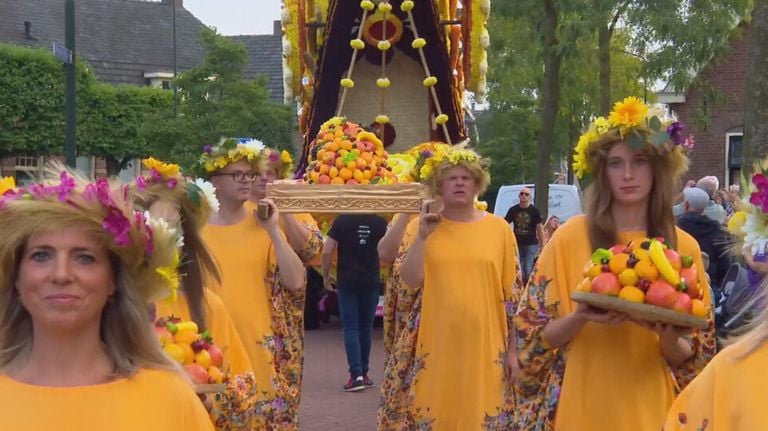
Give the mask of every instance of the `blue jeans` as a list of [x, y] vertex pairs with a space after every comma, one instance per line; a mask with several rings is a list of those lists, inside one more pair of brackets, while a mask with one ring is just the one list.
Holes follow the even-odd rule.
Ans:
[[523, 278], [526, 283], [531, 275], [533, 268], [535, 259], [538, 254], [539, 250], [539, 246], [536, 244], [532, 245], [523, 245], [519, 246], [520, 259], [521, 263], [521, 269], [523, 274]]
[[376, 308], [379, 298], [379, 287], [377, 282], [370, 282], [363, 285], [347, 285], [340, 283], [338, 290], [338, 301], [342, 321], [345, 347], [349, 368], [349, 372], [354, 378], [368, 373], [369, 368], [369, 360], [371, 348], [371, 341], [372, 327]]

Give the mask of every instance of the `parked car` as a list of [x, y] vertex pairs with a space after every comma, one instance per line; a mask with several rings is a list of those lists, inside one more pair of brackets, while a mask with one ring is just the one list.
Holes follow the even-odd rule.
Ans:
[[[557, 216], [561, 223], [566, 222], [569, 218], [583, 213], [579, 191], [575, 185], [555, 184], [549, 184], [549, 197], [548, 214]], [[511, 207], [519, 203], [519, 193], [522, 188], [527, 187], [531, 190], [531, 202], [535, 202], [535, 186], [531, 184], [519, 184], [515, 185], [505, 185], [500, 188], [497, 195], [493, 214], [503, 217]]]

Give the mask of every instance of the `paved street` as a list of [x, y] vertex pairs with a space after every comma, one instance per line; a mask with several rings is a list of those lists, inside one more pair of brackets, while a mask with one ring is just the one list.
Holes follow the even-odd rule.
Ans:
[[302, 402], [300, 408], [300, 430], [305, 431], [349, 430], [360, 431], [376, 430], [376, 413], [379, 400], [379, 385], [383, 370], [383, 348], [381, 328], [374, 328], [373, 338], [374, 342], [371, 355], [371, 369], [370, 376], [377, 386], [358, 393], [344, 393], [341, 388], [348, 378], [347, 368], [340, 322], [336, 319], [318, 329], [305, 332], [305, 360]]

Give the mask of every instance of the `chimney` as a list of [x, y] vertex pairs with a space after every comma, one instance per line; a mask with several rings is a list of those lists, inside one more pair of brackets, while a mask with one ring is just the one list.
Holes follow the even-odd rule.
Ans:
[[175, 1], [175, 5], [178, 7], [183, 7], [183, 0], [163, 0], [162, 3], [165, 4], [172, 5]]
[[283, 36], [282, 23], [280, 20], [276, 20], [274, 21], [273, 22], [273, 35], [276, 36]]

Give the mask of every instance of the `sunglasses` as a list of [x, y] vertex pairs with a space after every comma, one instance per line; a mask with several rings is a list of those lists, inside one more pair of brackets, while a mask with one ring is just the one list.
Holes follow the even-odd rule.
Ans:
[[531, 193], [524, 192], [520, 192], [519, 195], [522, 196], [529, 196], [530, 194]]

